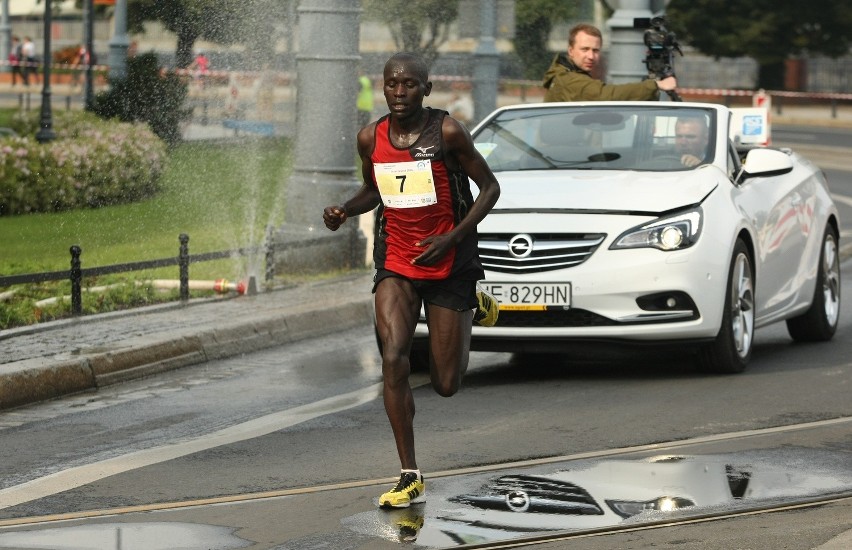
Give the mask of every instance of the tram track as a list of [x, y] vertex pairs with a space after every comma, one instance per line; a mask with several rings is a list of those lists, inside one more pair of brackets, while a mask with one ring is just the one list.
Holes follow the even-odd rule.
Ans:
[[[376, 488], [394, 482], [391, 478], [357, 480], [341, 483], [237, 494], [199, 499], [163, 502], [31, 517], [0, 519], [0, 533], [19, 528], [48, 528], [66, 522], [101, 522], [108, 518], [112, 521], [145, 521], [150, 512], [205, 514], [225, 506], [268, 505], [279, 510], [292, 506], [300, 507], [303, 499], [328, 500], [322, 493], [340, 492], [342, 499], [365, 503], [377, 492]], [[744, 500], [721, 506], [696, 507], [691, 514], [689, 508], [683, 508], [664, 518], [653, 516], [641, 520], [633, 519], [613, 525], [568, 530], [516, 533], [511, 539], [503, 538], [485, 542], [452, 546], [461, 549], [495, 549], [528, 547], [581, 539], [699, 524], [772, 513], [807, 510], [829, 505], [852, 506], [852, 485], [847, 484], [824, 494], [810, 494], [789, 498], [785, 497]], [[852, 424], [852, 417], [840, 417], [832, 419], [751, 430], [715, 434], [674, 441], [592, 451], [506, 463], [491, 464], [434, 472], [430, 475], [431, 479], [485, 475], [500, 471], [514, 471], [565, 463], [572, 464], [609, 459], [627, 460], [650, 455], [675, 455], [712, 450], [714, 446], [725, 446], [738, 441], [747, 443], [752, 440], [762, 445], [788, 435], [798, 439], [815, 431], [828, 430], [834, 433], [846, 433]], [[427, 518], [427, 523], [440, 521], [428, 506], [423, 511]], [[374, 509], [368, 513], [380, 518], [387, 513]], [[240, 516], [239, 508], [232, 508], [227, 515]], [[444, 484], [457, 482], [447, 479]]]

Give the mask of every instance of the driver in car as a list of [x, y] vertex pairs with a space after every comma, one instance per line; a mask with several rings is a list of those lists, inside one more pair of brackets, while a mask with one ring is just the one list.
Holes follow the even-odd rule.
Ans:
[[688, 167], [694, 167], [704, 162], [707, 153], [708, 137], [708, 129], [705, 120], [700, 117], [679, 118], [675, 125], [675, 149], [682, 165]]

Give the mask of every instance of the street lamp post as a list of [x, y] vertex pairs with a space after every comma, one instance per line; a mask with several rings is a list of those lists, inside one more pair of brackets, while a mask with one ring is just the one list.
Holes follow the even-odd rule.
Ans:
[[40, 118], [40, 127], [35, 136], [38, 142], [45, 143], [53, 140], [56, 136], [53, 128], [51, 104], [51, 91], [50, 87], [51, 65], [52, 58], [51, 47], [52, 7], [52, 2], [49, 0], [45, 1], [44, 24], [44, 64], [42, 98]]

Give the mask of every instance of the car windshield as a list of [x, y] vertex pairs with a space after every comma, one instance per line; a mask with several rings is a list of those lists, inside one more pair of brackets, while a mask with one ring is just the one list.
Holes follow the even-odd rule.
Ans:
[[714, 153], [715, 111], [711, 109], [627, 106], [577, 107], [554, 106], [502, 111], [477, 132], [474, 138], [476, 146], [493, 171], [566, 169], [671, 171], [690, 170], [712, 161]]

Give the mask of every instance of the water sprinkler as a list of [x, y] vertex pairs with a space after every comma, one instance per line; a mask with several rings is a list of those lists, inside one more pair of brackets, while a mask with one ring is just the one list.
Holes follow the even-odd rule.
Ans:
[[257, 285], [256, 276], [252, 275], [248, 277], [248, 282], [246, 292], [249, 295], [257, 295]]

